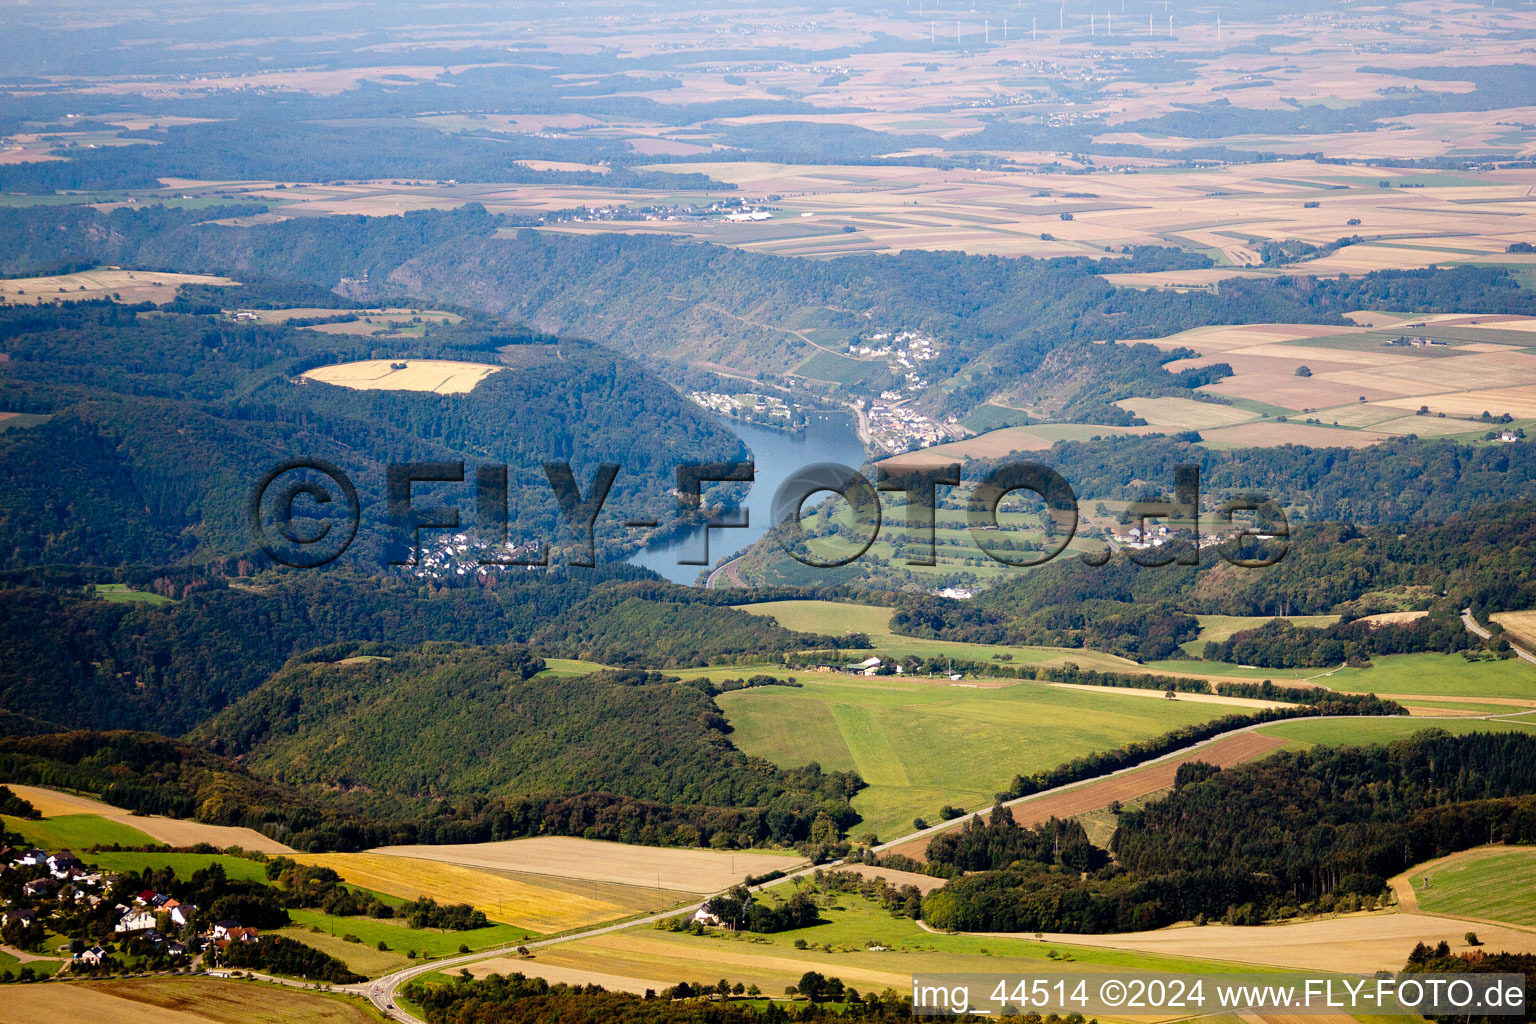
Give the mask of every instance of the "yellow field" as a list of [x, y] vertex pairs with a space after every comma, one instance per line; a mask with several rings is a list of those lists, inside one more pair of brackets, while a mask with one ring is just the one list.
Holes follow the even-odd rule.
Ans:
[[1494, 613], [1490, 618], [1501, 625], [1515, 641], [1527, 647], [1536, 647], [1536, 611]]
[[376, 891], [405, 898], [428, 896], [442, 903], [469, 903], [494, 920], [548, 933], [623, 917], [630, 911], [618, 904], [531, 884], [467, 866], [377, 853], [338, 853], [334, 854], [305, 854], [295, 857], [303, 863], [331, 867], [346, 881]]
[[369, 852], [395, 859], [407, 858], [458, 865], [605, 882], [699, 894], [713, 893], [727, 888], [748, 876], [791, 867], [800, 861], [797, 856], [757, 852], [728, 852], [629, 845], [570, 837], [549, 836], [478, 844], [384, 847]]
[[103, 268], [71, 274], [24, 278], [0, 279], [0, 304], [38, 304], [56, 300], [73, 301], [110, 297], [128, 303], [151, 301], [162, 304], [172, 301], [183, 284], [202, 284], [224, 286], [237, 285], [237, 281], [217, 276], [125, 270], [115, 268]]
[[[494, 365], [446, 360], [383, 360], [361, 361], [316, 368], [305, 372], [303, 378], [360, 390], [401, 390], [435, 392], [440, 394], [467, 393], [486, 377], [503, 368]], [[392, 369], [396, 363], [405, 363], [404, 369]]]
[[134, 815], [125, 810], [91, 798], [27, 785], [7, 784], [11, 790], [31, 803], [44, 818], [75, 814], [92, 814], [132, 827], [163, 843], [174, 846], [188, 846], [205, 843], [220, 847], [237, 846], [247, 850], [276, 854], [294, 852], [288, 846], [252, 829], [208, 824], [153, 815]]
[[8, 1024], [57, 1024], [61, 1022], [108, 1021], [118, 1024], [373, 1024], [379, 1019], [361, 1000], [262, 983], [190, 978], [128, 978], [102, 982], [19, 985], [8, 991], [0, 1017]]

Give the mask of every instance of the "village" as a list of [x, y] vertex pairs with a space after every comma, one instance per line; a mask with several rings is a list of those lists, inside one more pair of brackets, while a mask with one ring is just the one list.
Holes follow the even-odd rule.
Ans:
[[49, 934], [72, 937], [47, 953], [67, 957], [64, 970], [78, 974], [121, 969], [129, 964], [167, 968], [190, 965], [197, 958], [207, 967], [226, 959], [230, 945], [259, 943], [260, 930], [229, 918], [209, 922], [198, 906], [152, 889], [134, 889], [130, 876], [98, 870], [67, 851], [51, 853], [40, 848], [0, 848], [0, 892], [5, 904], [0, 910], [0, 935], [11, 950], [42, 949]]

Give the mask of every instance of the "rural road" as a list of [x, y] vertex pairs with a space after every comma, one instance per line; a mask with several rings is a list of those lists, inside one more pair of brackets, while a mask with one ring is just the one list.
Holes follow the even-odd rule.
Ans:
[[[1461, 617], [1466, 628], [1475, 635], [1483, 639], [1489, 639], [1492, 633], [1473, 619], [1469, 608], [1462, 610]], [[1505, 639], [1510, 643], [1510, 647], [1520, 659], [1532, 664], [1536, 664], [1536, 655], [1514, 643], [1506, 634]]]
[[[396, 992], [405, 982], [424, 973], [449, 970], [482, 960], [514, 954], [519, 945], [531, 950], [590, 938], [656, 922], [664, 918], [695, 912], [709, 897], [683, 907], [553, 937], [425, 962], [356, 986], [337, 986], [334, 990], [364, 994], [385, 1017], [411, 1024], [427, 1024], [396, 1005]], [[1068, 784], [1004, 802], [1003, 806], [1010, 808], [1055, 797], [1121, 776], [1151, 768], [1174, 759], [1180, 759], [1227, 738], [1252, 732], [1269, 723], [1259, 723], [1224, 732], [1156, 758], [1110, 773]], [[961, 825], [970, 818], [968, 814], [875, 846], [873, 851], [886, 852], [903, 845], [925, 841], [942, 832]], [[782, 884], [820, 869], [836, 868], [842, 861], [833, 861], [818, 865], [807, 865], [770, 882], [752, 888], [758, 890]], [[1397, 717], [1393, 716], [1316, 716], [1320, 718], [1335, 717]], [[1434, 721], [1431, 716], [1415, 721]]]

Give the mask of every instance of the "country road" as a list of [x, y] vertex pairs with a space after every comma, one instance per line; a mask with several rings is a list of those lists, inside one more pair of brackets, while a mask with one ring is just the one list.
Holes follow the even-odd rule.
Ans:
[[[707, 901], [708, 897], [687, 906], [556, 936], [551, 938], [506, 946], [425, 962], [356, 986], [338, 986], [335, 990], [363, 994], [388, 1018], [412, 1024], [427, 1024], [396, 1005], [396, 992], [405, 982], [424, 973], [449, 970], [477, 961], [514, 954], [520, 945], [530, 950], [586, 939], [627, 929], [681, 914], [692, 914]], [[1227, 731], [1153, 759], [1110, 773], [1053, 788], [1004, 802], [1003, 806], [1010, 808], [1059, 797], [1118, 777], [1152, 768], [1175, 759], [1181, 759], [1228, 738], [1252, 732], [1270, 723], [1259, 723]], [[960, 826], [972, 816], [964, 816], [913, 832], [873, 847], [876, 852], [888, 852], [900, 846], [925, 842], [941, 832]], [[803, 866], [778, 879], [753, 887], [754, 891], [783, 884], [821, 869], [837, 868], [843, 861], [831, 861], [823, 864]], [[1314, 719], [1356, 717], [1367, 718], [1398, 716], [1318, 716]], [[1425, 716], [1414, 721], [1433, 722], [1435, 717]]]
[[[1462, 620], [1467, 629], [1475, 635], [1483, 639], [1489, 639], [1492, 635], [1490, 631], [1476, 622], [1471, 615], [1470, 608], [1464, 608], [1461, 614]], [[1532, 664], [1536, 664], [1536, 655], [1513, 642], [1506, 633], [1504, 637], [1518, 658]]]

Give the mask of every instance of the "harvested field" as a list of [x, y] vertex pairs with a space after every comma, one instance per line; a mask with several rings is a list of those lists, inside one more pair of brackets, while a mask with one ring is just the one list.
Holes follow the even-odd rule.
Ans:
[[1368, 622], [1374, 626], [1409, 622], [1427, 616], [1428, 610], [1420, 610], [1416, 611], [1401, 611], [1380, 613], [1363, 617], [1360, 621]]
[[1242, 423], [1258, 418], [1257, 413], [1231, 406], [1172, 397], [1157, 398], [1131, 398], [1118, 401], [1117, 405], [1146, 420], [1152, 426], [1199, 430]]
[[1317, 447], [1366, 447], [1382, 440], [1390, 435], [1368, 430], [1358, 430], [1294, 423], [1261, 422], [1201, 431], [1201, 437], [1205, 443], [1233, 447], [1276, 447], [1290, 444]]
[[173, 301], [180, 287], [186, 284], [201, 284], [225, 286], [238, 285], [236, 281], [224, 277], [147, 271], [129, 271], [116, 268], [102, 268], [70, 274], [23, 278], [0, 279], [0, 303], [24, 305], [52, 302], [56, 299], [69, 302], [109, 297], [126, 303], [155, 302], [161, 304]]
[[626, 916], [629, 910], [617, 904], [511, 879], [486, 870], [417, 858], [373, 853], [338, 853], [334, 854], [301, 854], [295, 858], [301, 862], [333, 868], [346, 882], [407, 899], [425, 895], [443, 903], [469, 903], [496, 921], [518, 925], [543, 934]]
[[486, 364], [433, 359], [396, 361], [386, 360], [361, 361], [316, 368], [305, 372], [303, 378], [360, 390], [401, 390], [435, 392], [440, 394], [465, 393], [473, 390], [479, 382], [502, 367]]
[[[1283, 739], [1249, 731], [1216, 740], [1181, 756], [1144, 768], [1084, 784], [1062, 792], [1008, 804], [1016, 822], [1024, 827], [1046, 821], [1053, 817], [1066, 818], [1105, 807], [1117, 800], [1123, 803], [1171, 786], [1179, 765], [1192, 760], [1198, 760], [1224, 767], [1256, 759], [1284, 745]], [[932, 835], [923, 836], [885, 850], [922, 860]], [[982, 820], [988, 820], [991, 814], [983, 813]]]
[[598, 985], [609, 991], [626, 992], [642, 995], [648, 990], [660, 991], [684, 979], [669, 976], [664, 968], [657, 970], [656, 977], [641, 978], [579, 967], [563, 966], [548, 962], [552, 956], [556, 956], [566, 947], [558, 947], [556, 952], [542, 954], [533, 959], [507, 956], [493, 958], [476, 962], [466, 968], [474, 978], [483, 978], [491, 974], [511, 975], [517, 973], [541, 978], [552, 984], [585, 985]]
[[440, 846], [403, 846], [378, 848], [369, 854], [442, 862], [467, 866], [615, 883], [697, 894], [713, 893], [727, 888], [749, 875], [787, 869], [801, 862], [799, 856], [754, 852], [728, 852], [629, 845], [570, 837], [548, 836], [489, 843]]
[[272, 854], [293, 852], [290, 847], [251, 829], [216, 825], [152, 815], [137, 815], [91, 798], [27, 785], [9, 784], [11, 790], [29, 801], [45, 817], [65, 815], [94, 814], [145, 833], [159, 842], [174, 846], [190, 846], [203, 842], [220, 847], [238, 846], [246, 849]]
[[1521, 612], [1506, 612], [1496, 613], [1490, 616], [1491, 620], [1501, 624], [1515, 641], [1529, 648], [1536, 648], [1536, 611], [1525, 611]]
[[[1418, 941], [1432, 946], [1441, 941], [1449, 942], [1454, 953], [1467, 950], [1463, 935], [1468, 929], [1464, 920], [1405, 913], [1353, 914], [1307, 922], [1254, 926], [1205, 925], [1147, 932], [1095, 935], [1046, 933], [1045, 941], [1157, 954], [1175, 955], [1285, 968], [1368, 974], [1379, 971], [1400, 971], [1408, 953]], [[1501, 926], [1478, 923], [1476, 930], [1487, 948], [1515, 952], [1536, 952], [1536, 933]]]
[[[1290, 706], [1282, 702], [1253, 698], [1234, 697], [1211, 693], [1179, 693], [1176, 700], [1183, 702], [1217, 704], [1247, 708], [1278, 708]], [[1143, 699], [1168, 700], [1164, 690], [1126, 687], [1103, 687], [1084, 684], [1056, 683], [1045, 683], [1050, 687]]]
[[866, 878], [881, 878], [891, 885], [901, 887], [916, 886], [924, 895], [944, 886], [946, 880], [929, 875], [866, 864], [844, 865], [837, 870], [851, 872]]
[[125, 978], [104, 982], [57, 983], [17, 986], [8, 994], [3, 1015], [6, 1024], [57, 1024], [68, 1021], [110, 1021], [114, 1024], [374, 1024], [379, 1018], [358, 999], [262, 984], [209, 978]]
[[[1512, 387], [1444, 393], [1386, 400], [1382, 404], [1404, 409], [1418, 409], [1420, 405], [1427, 405], [1432, 413], [1444, 412], [1449, 416], [1479, 416], [1485, 411], [1497, 416], [1506, 413], [1517, 418], [1536, 418], [1536, 384]], [[1473, 424], [1467, 429], [1477, 429], [1480, 424]]]

